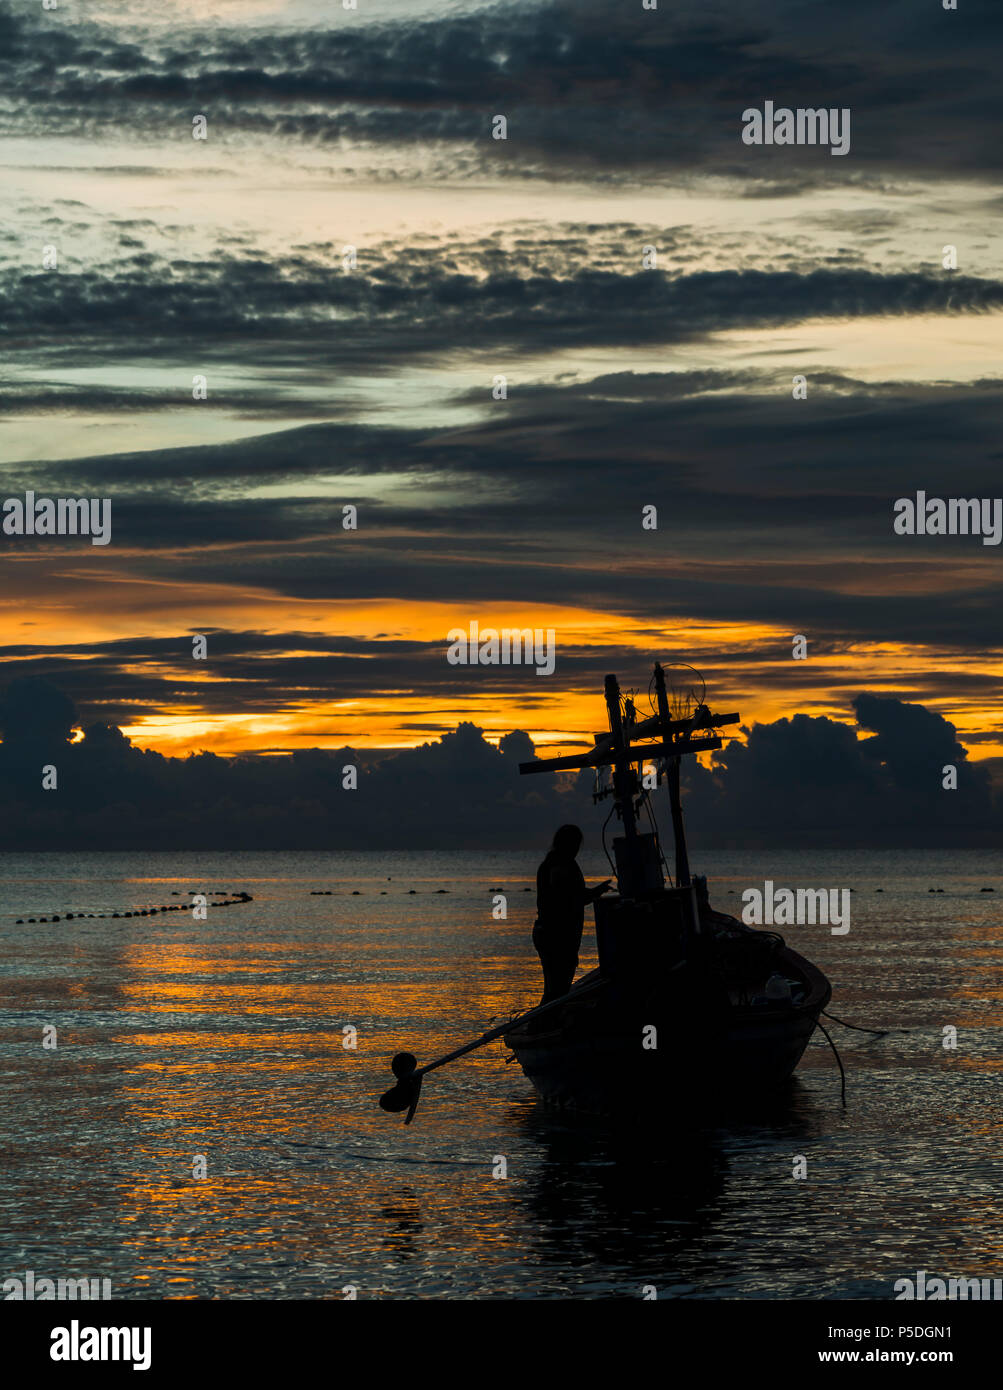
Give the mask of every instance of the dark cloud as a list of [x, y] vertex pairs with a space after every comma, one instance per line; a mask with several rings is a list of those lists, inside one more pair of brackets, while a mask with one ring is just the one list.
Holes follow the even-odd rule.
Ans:
[[[56, 688], [37, 680], [11, 683], [3, 710], [21, 710], [43, 702], [50, 712], [42, 733], [46, 761], [57, 767], [58, 785], [54, 792], [41, 789], [39, 732], [29, 720], [9, 720], [0, 750], [0, 832], [7, 847], [166, 848], [306, 848], [395, 846], [405, 848], [523, 843], [544, 835], [569, 798], [565, 783], [540, 791], [518, 775], [518, 761], [533, 754], [527, 736], [515, 732], [495, 749], [472, 724], [462, 723], [435, 743], [385, 757], [377, 763], [346, 748], [332, 752], [300, 752], [286, 758], [221, 758], [204, 753], [177, 760], [135, 748], [120, 730], [103, 722], [87, 726], [83, 739], [69, 744], [56, 712], [70, 705]], [[358, 768], [358, 789], [344, 788], [344, 768], [350, 764]]]
[[985, 312], [1003, 307], [1003, 281], [931, 272], [880, 272], [849, 265], [805, 270], [719, 270], [688, 273], [640, 270], [641, 239], [621, 246], [621, 268], [528, 269], [476, 267], [467, 274], [448, 270], [449, 253], [392, 256], [386, 249], [358, 272], [343, 274], [340, 265], [308, 259], [223, 256], [200, 262], [141, 256], [110, 274], [84, 269], [69, 274], [7, 266], [0, 274], [0, 333], [20, 342], [30, 333], [36, 353], [73, 339], [66, 361], [121, 357], [123, 341], [129, 341], [133, 358], [183, 360], [185, 365], [238, 360], [250, 354], [270, 371], [335, 364], [344, 372], [381, 376], [404, 365], [454, 353], [545, 352], [592, 347], [639, 347], [695, 341], [729, 328], [770, 328], [821, 318]]
[[[992, 115], [996, 76], [988, 42], [993, 17], [988, 0], [967, 0], [962, 15], [896, 0], [881, 7], [807, 6], [796, 0], [764, 0], [752, 15], [736, 0], [699, 13], [664, 5], [656, 12], [609, 0], [559, 0], [365, 25], [319, 24], [311, 29], [203, 29], [195, 46], [153, 29], [54, 21], [49, 14], [0, 10], [1, 60], [12, 96], [46, 93], [29, 111], [34, 130], [74, 128], [90, 135], [109, 129], [143, 136], [178, 128], [196, 112], [208, 112], [223, 139], [237, 132], [321, 144], [428, 146], [438, 142], [474, 146], [485, 169], [529, 175], [563, 169], [609, 179], [700, 168], [754, 178], [789, 179], [795, 168], [810, 185], [835, 178], [827, 151], [747, 148], [739, 140], [741, 111], [768, 98], [794, 106], [850, 106], [854, 123], [852, 157], [856, 167], [950, 172], [999, 167]], [[490, 141], [490, 119], [497, 111], [509, 115], [510, 140]], [[23, 114], [5, 117], [6, 133], [24, 133]]]
[[[844, 848], [983, 845], [995, 844], [1001, 827], [1001, 806], [994, 803], [989, 770], [969, 763], [952, 724], [932, 711], [888, 697], [862, 694], [854, 702], [859, 728], [878, 731], [874, 738], [860, 740], [851, 725], [803, 714], [752, 727], [745, 743], [734, 740], [715, 756], [712, 769], [686, 762], [686, 819], [700, 839], [735, 848], [778, 845]], [[944, 765], [957, 765], [958, 789], [944, 789]]]
[[[955, 650], [977, 668], [999, 648], [1000, 580], [997, 550], [971, 537], [902, 537], [892, 534], [892, 502], [921, 488], [936, 497], [998, 495], [1000, 384], [868, 387], [861, 397], [846, 378], [813, 379], [809, 403], [792, 402], [789, 377], [735, 375], [691, 374], [620, 374], [587, 383], [519, 390], [476, 425], [440, 431], [327, 423], [222, 445], [9, 467], [6, 491], [113, 497], [113, 544], [103, 551], [75, 541], [2, 538], [4, 548], [38, 562], [9, 568], [8, 600], [30, 610], [39, 580], [66, 559], [137, 582], [175, 583], [183, 556], [185, 582], [289, 599], [422, 601], [455, 604], [510, 603], [515, 617], [529, 602], [623, 614], [650, 626], [656, 647], [679, 619], [761, 624], [810, 635], [815, 654], [875, 641]], [[558, 633], [558, 667], [563, 680], [591, 658]], [[641, 507], [659, 508], [659, 531], [641, 532]], [[344, 503], [359, 506], [359, 530], [342, 530]], [[379, 661], [368, 667], [367, 681], [383, 680]], [[322, 674], [341, 681], [332, 661]], [[248, 495], [266, 485], [275, 496]], [[292, 667], [280, 679], [296, 684]]]
[[[72, 706], [56, 688], [37, 680], [12, 682], [3, 699], [4, 739], [0, 747], [0, 831], [9, 848], [193, 849], [254, 848], [529, 848], [544, 843], [558, 823], [578, 819], [596, 836], [600, 813], [589, 807], [591, 775], [523, 778], [517, 765], [533, 756], [533, 743], [523, 731], [512, 731], [494, 748], [473, 723], [463, 722], [437, 740], [402, 752], [363, 757], [349, 749], [301, 752], [285, 758], [222, 758], [203, 753], [178, 760], [136, 748], [117, 728], [104, 722], [88, 725], [82, 740], [66, 742]], [[950, 724], [922, 708], [864, 694], [856, 703], [862, 727], [880, 729], [875, 739], [860, 742], [849, 724], [803, 715], [751, 728], [746, 744], [734, 739], [718, 754], [713, 769], [687, 766], [685, 812], [703, 846], [810, 845], [835, 846], [989, 844], [1001, 828], [986, 770], [970, 766]], [[948, 754], [959, 767], [959, 790], [943, 791], [939, 763]], [[58, 770], [57, 790], [42, 791], [37, 757], [43, 754]], [[344, 787], [345, 768], [357, 767], [358, 788]]]

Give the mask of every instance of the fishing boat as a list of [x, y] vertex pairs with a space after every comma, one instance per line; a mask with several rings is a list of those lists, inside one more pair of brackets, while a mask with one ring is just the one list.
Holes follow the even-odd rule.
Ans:
[[[739, 713], [715, 714], [706, 706], [704, 681], [692, 667], [672, 668], [671, 685], [661, 664], [656, 662], [649, 690], [652, 714], [640, 719], [633, 696], [624, 697], [615, 674], [604, 679], [608, 727], [585, 753], [521, 763], [523, 776], [592, 768], [597, 776], [592, 799], [612, 801], [606, 824], [616, 815], [620, 832], [611, 842], [616, 891], [594, 901], [598, 968], [582, 976], [562, 998], [537, 1007], [421, 1069], [411, 1053], [398, 1053], [392, 1064], [398, 1083], [380, 1099], [384, 1109], [415, 1111], [424, 1074], [500, 1036], [547, 1103], [597, 1114], [634, 1111], [652, 1098], [678, 1098], [691, 1108], [774, 1091], [792, 1076], [832, 994], [825, 975], [771, 931], [759, 930], [711, 907], [705, 877], [690, 874], [680, 790], [680, 758], [723, 746], [717, 730], [739, 722]], [[674, 874], [669, 874], [650, 792], [666, 781], [674, 847]]]

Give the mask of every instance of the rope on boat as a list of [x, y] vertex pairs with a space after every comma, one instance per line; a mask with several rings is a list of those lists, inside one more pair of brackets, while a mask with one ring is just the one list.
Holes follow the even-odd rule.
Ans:
[[617, 868], [613, 858], [610, 853], [606, 843], [606, 829], [614, 813], [616, 806], [615, 801], [611, 806], [611, 810], [601, 828], [601, 841], [603, 850], [613, 871], [614, 877], [617, 877]]
[[820, 1011], [828, 1018], [840, 1024], [845, 1027], [855, 1030], [873, 1034], [876, 1036], [885, 1036], [894, 1031], [905, 1032], [912, 1031], [908, 1029], [884, 1029], [880, 1030], [862, 1027], [858, 1025], [854, 1025], [843, 1020], [825, 1010]]
[[830, 1045], [839, 1067], [841, 1079], [841, 1101], [844, 1108], [846, 1108], [846, 1084], [845, 1071], [835, 1044], [831, 1036], [822, 1024], [817, 1021], [817, 1026], [823, 1033]]

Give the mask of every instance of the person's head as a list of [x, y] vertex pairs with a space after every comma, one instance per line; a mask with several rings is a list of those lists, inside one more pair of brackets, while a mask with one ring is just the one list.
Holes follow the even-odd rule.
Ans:
[[583, 834], [578, 826], [571, 824], [561, 825], [554, 835], [552, 845], [552, 852], [561, 858], [574, 859], [580, 850], [583, 840]]

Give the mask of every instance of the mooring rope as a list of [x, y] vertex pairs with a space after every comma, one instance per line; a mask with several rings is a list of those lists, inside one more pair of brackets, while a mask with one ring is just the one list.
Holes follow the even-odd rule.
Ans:
[[843, 1107], [846, 1108], [846, 1083], [845, 1072], [837, 1049], [833, 1040], [828, 1032], [819, 1021], [816, 1026], [821, 1030], [828, 1041], [839, 1066], [841, 1078], [841, 1099]]
[[858, 1031], [874, 1034], [876, 1036], [885, 1036], [892, 1032], [907, 1032], [911, 1030], [907, 1029], [884, 1029], [880, 1030], [863, 1027], [849, 1023], [841, 1019], [825, 1010], [820, 1011], [828, 1018], [838, 1023], [842, 1026]]

